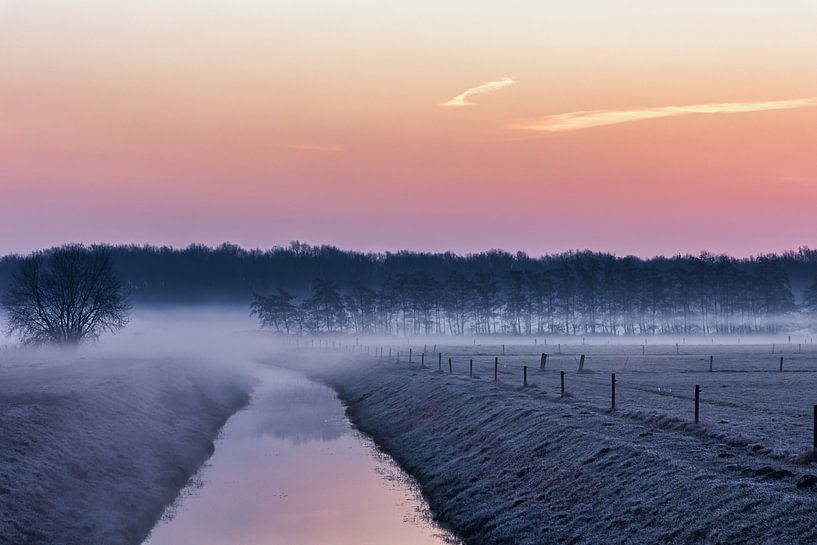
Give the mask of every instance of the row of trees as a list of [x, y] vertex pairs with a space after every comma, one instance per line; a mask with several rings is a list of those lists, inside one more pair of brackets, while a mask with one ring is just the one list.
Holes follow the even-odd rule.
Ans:
[[453, 270], [441, 280], [424, 271], [402, 272], [372, 286], [354, 282], [342, 289], [331, 279], [317, 279], [308, 295], [299, 300], [283, 287], [268, 295], [256, 295], [251, 309], [264, 327], [287, 333], [350, 331], [354, 333], [463, 335], [468, 334], [595, 334], [622, 335], [775, 333], [786, 327], [797, 310], [817, 310], [817, 281], [806, 290], [803, 308], [796, 307], [788, 276], [778, 259], [758, 258], [751, 268], [739, 267], [736, 260], [723, 256], [704, 255], [694, 258], [679, 258], [664, 266], [636, 259], [588, 254], [575, 254], [555, 266], [541, 270], [509, 270], [503, 273], [479, 272], [468, 274]]
[[[25, 342], [73, 344], [106, 331], [116, 331], [127, 323], [129, 293], [162, 293], [186, 278], [196, 302], [212, 302], [214, 296], [228, 301], [249, 286], [257, 294], [251, 308], [263, 326], [284, 332], [342, 332], [400, 334], [616, 334], [620, 335], [774, 333], [795, 324], [798, 311], [817, 312], [817, 281], [805, 282], [806, 272], [817, 278], [817, 253], [806, 249], [790, 254], [741, 259], [707, 254], [645, 260], [587, 252], [574, 252], [537, 258], [494, 251], [465, 256], [403, 252], [396, 254], [365, 254], [301, 245], [265, 252], [226, 247], [212, 249], [197, 247], [181, 251], [149, 248], [69, 245], [21, 257], [0, 259], [0, 273], [8, 273], [0, 300], [9, 333], [20, 335]], [[797, 281], [800, 306], [796, 305], [790, 279]], [[151, 263], [165, 276], [144, 273]], [[164, 296], [162, 303], [183, 302]], [[278, 284], [275, 290], [257, 288]], [[151, 300], [138, 298], [140, 305]]]
[[[478, 273], [492, 273], [503, 283], [508, 272], [541, 273], [558, 269], [577, 260], [587, 262], [589, 267], [610, 267], [609, 261], [625, 261], [636, 267], [645, 266], [665, 274], [679, 264], [690, 266], [702, 256], [677, 256], [642, 259], [629, 257], [618, 258], [609, 254], [589, 252], [571, 252], [538, 256], [493, 250], [465, 255], [405, 251], [378, 253], [346, 251], [330, 246], [312, 246], [295, 242], [288, 246], [261, 250], [249, 250], [226, 244], [214, 248], [201, 245], [178, 248], [147, 246], [107, 246], [103, 249], [110, 254], [118, 277], [135, 305], [200, 304], [234, 304], [243, 306], [257, 293], [269, 294], [282, 287], [302, 301], [308, 297], [317, 278], [331, 279], [346, 293], [354, 283], [370, 287], [378, 287], [394, 281], [398, 275], [421, 271], [443, 284], [452, 273], [459, 273], [474, 281]], [[797, 300], [802, 301], [803, 292], [817, 275], [817, 250], [802, 248], [794, 251], [753, 258], [731, 259], [704, 255], [704, 260], [725, 259], [740, 273], [753, 273], [761, 258], [779, 263], [788, 275]], [[0, 292], [5, 289], [23, 257], [11, 255], [0, 258]]]

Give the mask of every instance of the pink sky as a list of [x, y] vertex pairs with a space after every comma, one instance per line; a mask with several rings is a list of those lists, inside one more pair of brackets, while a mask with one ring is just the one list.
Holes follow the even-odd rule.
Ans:
[[743, 255], [817, 244], [817, 8], [811, 0], [658, 3], [651, 0], [553, 2], [413, 1], [348, 3], [325, 0], [282, 3], [251, 0], [107, 2], [90, 0], [79, 5], [52, 0], [0, 1], [0, 254], [73, 241], [186, 245], [228, 241], [256, 248], [296, 240], [367, 250], [402, 249], [472, 251], [495, 248], [539, 254], [575, 248], [650, 255], [707, 250]]

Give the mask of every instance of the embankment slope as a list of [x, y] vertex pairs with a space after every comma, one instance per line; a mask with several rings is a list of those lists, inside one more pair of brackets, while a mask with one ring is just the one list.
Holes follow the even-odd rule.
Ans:
[[794, 544], [817, 543], [817, 491], [796, 487], [797, 480], [812, 469], [794, 466], [698, 432], [586, 408], [538, 388], [519, 388], [395, 364], [362, 365], [350, 361], [322, 373], [322, 378], [334, 387], [347, 405], [350, 418], [417, 479], [435, 514], [470, 544], [538, 545], [543, 543], [702, 544]]
[[241, 373], [207, 368], [200, 363], [168, 359], [141, 359], [92, 358], [75, 361], [33, 361], [13, 365], [3, 364], [0, 374], [0, 543], [19, 545], [107, 545], [140, 543], [184, 484], [212, 452], [214, 438], [228, 417], [248, 401], [252, 380]]

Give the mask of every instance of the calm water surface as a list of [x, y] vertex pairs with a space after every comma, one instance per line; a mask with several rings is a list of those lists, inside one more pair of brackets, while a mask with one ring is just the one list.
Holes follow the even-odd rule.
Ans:
[[344, 415], [343, 408], [332, 390], [291, 371], [271, 369], [263, 371], [263, 381], [256, 390], [250, 406], [230, 419], [216, 445], [215, 453], [177, 503], [154, 529], [146, 544], [151, 545], [385, 545], [434, 545], [458, 543], [453, 537], [430, 520], [428, 510], [415, 485], [388, 457], [378, 451], [371, 441], [352, 428]]

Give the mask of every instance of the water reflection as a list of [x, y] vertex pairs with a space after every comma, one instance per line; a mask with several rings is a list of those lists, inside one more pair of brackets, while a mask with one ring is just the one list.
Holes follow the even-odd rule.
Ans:
[[349, 426], [340, 403], [330, 389], [288, 371], [270, 370], [256, 391], [252, 405], [230, 420], [210, 462], [200, 475], [202, 486], [187, 489], [172, 518], [157, 525], [147, 544], [166, 545], [188, 543], [202, 545], [375, 545], [436, 545], [453, 542], [452, 538], [429, 521], [428, 512], [412, 483], [392, 462]]
[[282, 439], [290, 439], [297, 445], [315, 441], [331, 441], [348, 432], [348, 425], [344, 417], [343, 411], [333, 393], [324, 386], [310, 381], [297, 375], [291, 375], [281, 372], [276, 376], [276, 380], [264, 383], [256, 390], [252, 404], [253, 409], [247, 416], [249, 429], [247, 431], [256, 437], [267, 435]]

